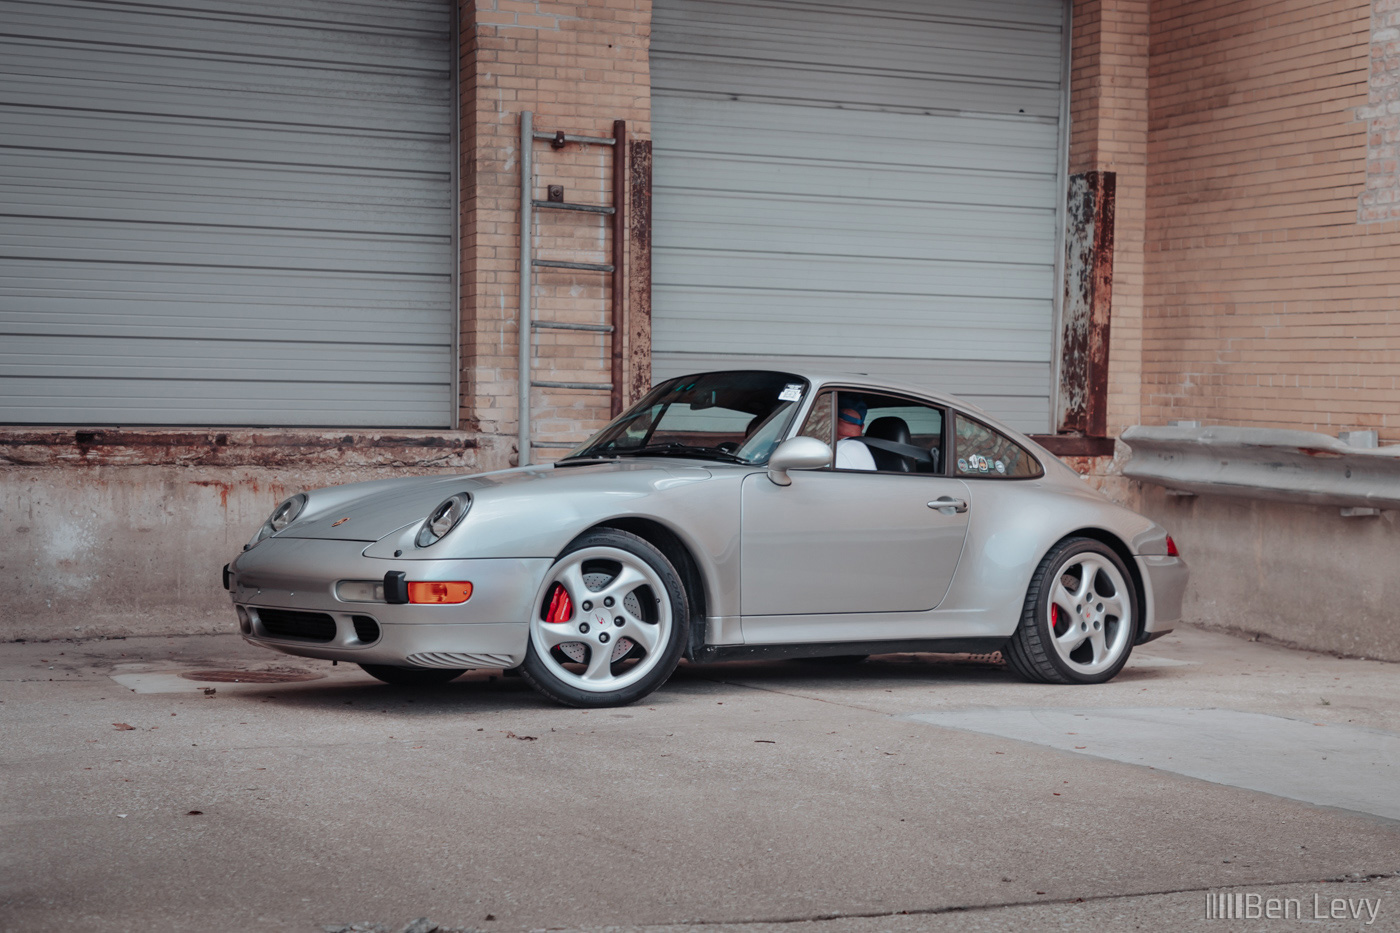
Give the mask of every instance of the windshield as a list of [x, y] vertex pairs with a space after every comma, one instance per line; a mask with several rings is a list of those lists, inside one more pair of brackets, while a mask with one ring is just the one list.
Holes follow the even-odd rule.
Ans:
[[678, 377], [657, 385], [644, 398], [566, 458], [633, 456], [687, 456], [754, 464], [763, 464], [784, 436], [810, 384], [804, 379], [791, 374], [767, 371], [728, 371]]

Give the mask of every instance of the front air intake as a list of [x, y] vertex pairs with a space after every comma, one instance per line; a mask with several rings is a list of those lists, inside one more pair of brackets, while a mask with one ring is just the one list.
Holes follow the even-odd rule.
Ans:
[[329, 642], [335, 638], [337, 629], [334, 619], [328, 614], [264, 608], [258, 608], [257, 615], [263, 629], [272, 637], [304, 640], [318, 642]]
[[352, 621], [357, 638], [361, 643], [369, 644], [378, 640], [380, 636], [380, 627], [376, 620], [371, 617], [363, 615], [354, 615]]

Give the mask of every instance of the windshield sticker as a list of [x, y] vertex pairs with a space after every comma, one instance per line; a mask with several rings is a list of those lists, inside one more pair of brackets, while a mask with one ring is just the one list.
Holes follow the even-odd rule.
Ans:
[[964, 458], [959, 458], [957, 462], [958, 470], [961, 472], [969, 472], [969, 466], [968, 461]]
[[804, 387], [800, 384], [787, 384], [780, 393], [778, 397], [781, 402], [795, 402], [800, 401]]
[[1006, 464], [1001, 460], [997, 460], [994, 464], [995, 471], [999, 474], [1005, 475], [1006, 471]]

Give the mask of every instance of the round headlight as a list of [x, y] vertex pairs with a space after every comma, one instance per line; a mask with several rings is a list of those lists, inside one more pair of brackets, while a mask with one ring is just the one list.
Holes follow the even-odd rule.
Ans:
[[305, 496], [300, 494], [287, 499], [275, 509], [268, 522], [274, 533], [280, 531], [296, 519], [302, 510], [306, 501]]
[[276, 507], [260, 531], [257, 540], [261, 540], [284, 529], [294, 521], [302, 512], [306, 503], [306, 494], [298, 494], [285, 500]]
[[460, 493], [445, 500], [433, 509], [425, 520], [416, 538], [416, 547], [427, 547], [444, 537], [467, 513], [471, 505], [472, 499], [469, 493]]

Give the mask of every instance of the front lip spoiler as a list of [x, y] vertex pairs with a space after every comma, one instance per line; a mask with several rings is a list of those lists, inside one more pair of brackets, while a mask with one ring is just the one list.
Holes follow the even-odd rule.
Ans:
[[338, 622], [337, 638], [330, 643], [270, 636], [257, 628], [241, 636], [249, 644], [295, 656], [359, 664], [379, 664], [404, 667], [457, 667], [475, 669], [510, 669], [524, 662], [529, 636], [529, 622], [381, 623], [379, 637], [374, 643], [364, 644], [350, 641], [342, 624]]

